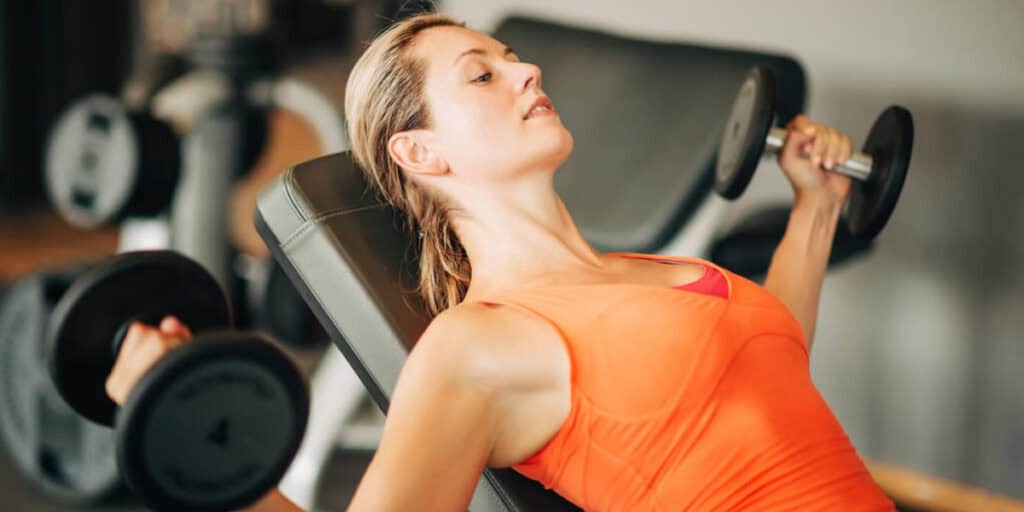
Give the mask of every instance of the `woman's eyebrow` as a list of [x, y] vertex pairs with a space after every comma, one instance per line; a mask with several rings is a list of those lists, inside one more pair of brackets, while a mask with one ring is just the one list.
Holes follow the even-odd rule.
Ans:
[[[458, 60], [464, 56], [473, 54], [480, 55], [486, 55], [486, 51], [480, 48], [472, 48], [459, 54], [453, 62], [453, 65], [458, 62]], [[511, 53], [515, 53], [514, 50], [507, 46], [504, 46], [503, 56], [507, 56]]]

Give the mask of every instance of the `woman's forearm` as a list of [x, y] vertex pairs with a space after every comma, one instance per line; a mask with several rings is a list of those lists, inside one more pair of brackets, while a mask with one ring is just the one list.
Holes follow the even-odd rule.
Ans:
[[800, 324], [810, 349], [814, 334], [821, 288], [830, 254], [841, 206], [823, 195], [806, 195], [796, 197], [785, 234], [775, 251], [766, 277], [765, 288], [778, 297], [789, 308]]
[[239, 510], [236, 512], [303, 512], [301, 508], [296, 505], [289, 500], [275, 488], [267, 494], [261, 499], [247, 507]]

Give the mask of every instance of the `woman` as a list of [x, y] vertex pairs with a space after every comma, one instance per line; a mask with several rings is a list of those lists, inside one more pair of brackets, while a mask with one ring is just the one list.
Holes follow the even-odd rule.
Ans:
[[[808, 357], [822, 282], [839, 214], [849, 192], [849, 178], [822, 171], [849, 158], [849, 138], [801, 116], [792, 121], [779, 161], [796, 194], [786, 234], [777, 249], [763, 288], [701, 260], [597, 252], [585, 241], [553, 188], [553, 174], [572, 151], [573, 141], [542, 89], [541, 71], [492, 38], [437, 14], [408, 18], [390, 28], [371, 44], [349, 75], [345, 107], [354, 157], [388, 201], [407, 213], [422, 235], [421, 292], [435, 317], [410, 354], [397, 383], [381, 443], [351, 503], [351, 510], [465, 510], [483, 467], [513, 467], [588, 510], [666, 510], [787, 509], [891, 510], [892, 506], [872, 480], [849, 441], [809, 379]], [[170, 317], [158, 328], [135, 326], [108, 382], [108, 393], [121, 403], [137, 377], [162, 354], [189, 337], [188, 329]], [[295, 510], [278, 492], [272, 492], [251, 510]]]

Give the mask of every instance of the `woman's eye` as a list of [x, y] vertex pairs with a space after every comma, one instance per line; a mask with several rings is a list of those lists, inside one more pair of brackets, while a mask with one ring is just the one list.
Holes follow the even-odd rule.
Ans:
[[490, 72], [486, 72], [472, 80], [474, 82], [483, 83], [481, 82], [489, 81], [492, 75]]

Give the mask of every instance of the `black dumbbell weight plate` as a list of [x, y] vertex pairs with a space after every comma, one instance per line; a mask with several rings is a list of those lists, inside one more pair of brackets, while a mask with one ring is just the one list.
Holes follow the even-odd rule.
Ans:
[[112, 425], [116, 405], [105, 393], [105, 382], [115, 360], [114, 341], [124, 333], [124, 326], [134, 320], [156, 325], [165, 315], [175, 315], [194, 332], [229, 327], [230, 312], [224, 292], [208, 272], [196, 263], [178, 254], [167, 251], [146, 251], [121, 254], [88, 271], [75, 281], [57, 304], [51, 317], [47, 333], [49, 369], [58, 391], [73, 409], [90, 420], [108, 426]]
[[33, 274], [18, 282], [5, 296], [0, 309], [0, 428], [4, 443], [16, 466], [29, 480], [47, 495], [59, 501], [82, 505], [96, 503], [109, 496], [120, 487], [121, 480], [116, 463], [114, 436], [112, 431], [81, 418], [61, 398], [47, 372], [44, 345], [46, 323], [55, 303], [77, 274], [75, 270]]
[[897, 106], [890, 106], [880, 115], [873, 125], [863, 146], [862, 152], [872, 156], [873, 163], [871, 176], [864, 182], [855, 182], [852, 188], [846, 211], [851, 232], [855, 237], [865, 240], [873, 239], [885, 226], [895, 207], [907, 175], [913, 144], [914, 131], [912, 117], [907, 109]]
[[774, 118], [775, 81], [771, 71], [763, 67], [755, 67], [746, 77], [734, 101], [730, 115], [726, 123], [719, 148], [715, 174], [715, 189], [723, 197], [733, 199], [741, 195], [751, 180], [764, 151], [765, 142]]
[[276, 485], [290, 464], [304, 432], [308, 408], [308, 398], [303, 378], [283, 353], [256, 334], [220, 332], [201, 336], [164, 357], [139, 382], [117, 418], [118, 458], [126, 481], [147, 505], [157, 510], [215, 511], [240, 508], [261, 497]]

